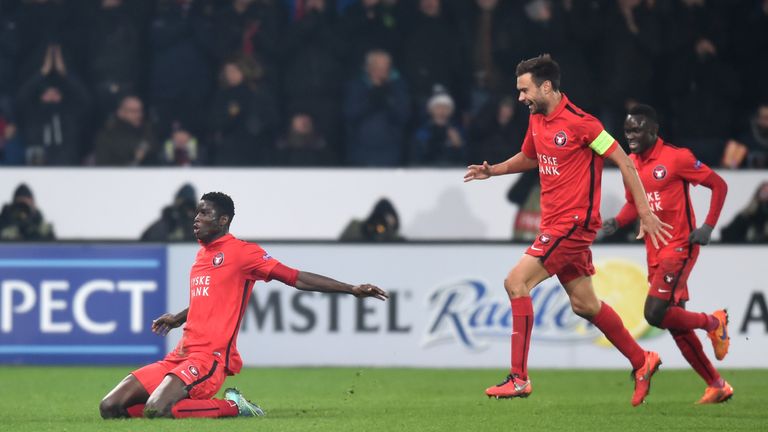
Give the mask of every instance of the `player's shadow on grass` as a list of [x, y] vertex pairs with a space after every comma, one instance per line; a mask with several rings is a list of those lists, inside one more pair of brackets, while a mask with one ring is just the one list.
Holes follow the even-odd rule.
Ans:
[[483, 238], [488, 229], [481, 219], [474, 215], [461, 189], [454, 187], [442, 192], [438, 197], [435, 207], [421, 213], [417, 213], [405, 228], [405, 232], [416, 233], [422, 238], [463, 239], [472, 239]]

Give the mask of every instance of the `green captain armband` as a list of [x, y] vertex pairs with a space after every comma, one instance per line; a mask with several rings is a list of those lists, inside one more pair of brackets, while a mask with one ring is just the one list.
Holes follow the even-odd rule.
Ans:
[[590, 148], [599, 155], [602, 155], [608, 150], [615, 140], [606, 130], [603, 130], [589, 145]]

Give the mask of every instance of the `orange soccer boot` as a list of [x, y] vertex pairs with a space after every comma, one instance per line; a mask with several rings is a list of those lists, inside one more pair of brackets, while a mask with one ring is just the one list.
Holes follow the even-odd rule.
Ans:
[[513, 398], [517, 397], [526, 398], [532, 393], [532, 387], [530, 379], [526, 380], [522, 380], [517, 374], [511, 374], [506, 377], [504, 381], [497, 385], [488, 388], [484, 391], [488, 397], [503, 398]]
[[643, 403], [650, 390], [651, 378], [662, 363], [658, 353], [650, 351], [645, 351], [645, 361], [643, 366], [633, 371], [633, 376], [635, 383], [635, 387], [632, 402], [632, 406], [637, 406]]
[[728, 322], [728, 314], [726, 309], [716, 310], [712, 315], [719, 321], [717, 328], [707, 333], [708, 336], [712, 343], [717, 360], [723, 360], [727, 354], [730, 343], [730, 339], [727, 328]]

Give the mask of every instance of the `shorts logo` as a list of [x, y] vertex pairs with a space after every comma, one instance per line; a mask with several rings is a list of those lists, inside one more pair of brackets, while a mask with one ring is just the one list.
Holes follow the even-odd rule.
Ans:
[[199, 373], [198, 369], [194, 366], [189, 366], [188, 369], [191, 374], [196, 377], [200, 374]]
[[562, 147], [566, 145], [567, 141], [567, 136], [565, 132], [563, 131], [559, 131], [554, 135], [553, 140], [555, 145], [559, 147]]
[[224, 261], [224, 253], [222, 252], [218, 252], [220, 253], [216, 254], [212, 261], [214, 266], [220, 266]]
[[675, 278], [675, 275], [672, 273], [668, 273], [664, 275], [664, 281], [668, 284], [672, 284]]
[[549, 243], [551, 239], [551, 238], [549, 235], [545, 234], [541, 234], [539, 237], [539, 239], [540, 243], [545, 244]]
[[694, 169], [700, 169], [702, 166], [702, 162], [699, 160], [697, 160], [694, 164]]
[[660, 180], [666, 177], [667, 173], [667, 172], [666, 168], [662, 165], [657, 165], [653, 170], [653, 176], [656, 180]]
[[269, 255], [270, 254], [265, 252], [265, 253], [262, 258], [265, 261], [272, 259], [273, 258]]

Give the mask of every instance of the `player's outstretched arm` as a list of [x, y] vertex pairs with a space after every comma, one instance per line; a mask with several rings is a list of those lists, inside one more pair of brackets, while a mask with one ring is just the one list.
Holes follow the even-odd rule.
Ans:
[[185, 323], [187, 319], [188, 309], [187, 308], [177, 314], [167, 313], [152, 321], [152, 325], [151, 328], [154, 333], [163, 336], [167, 335], [170, 330], [178, 327]]
[[464, 177], [464, 182], [468, 182], [474, 180], [483, 180], [492, 176], [496, 176], [514, 173], [518, 173], [536, 168], [538, 164], [537, 160], [528, 158], [524, 153], [520, 152], [507, 160], [498, 164], [491, 165], [486, 160], [480, 165], [471, 165], [467, 167], [467, 171]]
[[713, 171], [705, 180], [700, 183], [701, 185], [711, 189], [710, 208], [705, 221], [700, 227], [693, 230], [689, 236], [689, 243], [696, 244], [707, 245], [710, 241], [712, 232], [721, 212], [728, 190], [726, 182], [718, 174]]
[[638, 215], [640, 219], [640, 231], [637, 238], [641, 239], [648, 235], [654, 247], [658, 250], [660, 242], [667, 246], [668, 242], [667, 239], [673, 237], [671, 231], [674, 227], [662, 221], [652, 212], [646, 196], [644, 188], [633, 163], [620, 146], [607, 157], [620, 169], [625, 186], [629, 190], [636, 207]]
[[381, 300], [385, 300], [389, 297], [385, 291], [378, 287], [370, 284], [352, 285], [335, 280], [325, 276], [299, 270], [295, 285], [295, 288], [306, 291], [311, 291], [335, 293], [348, 293], [360, 297], [373, 297]]

